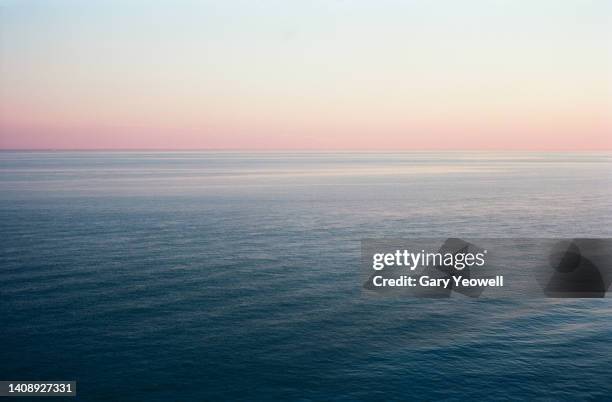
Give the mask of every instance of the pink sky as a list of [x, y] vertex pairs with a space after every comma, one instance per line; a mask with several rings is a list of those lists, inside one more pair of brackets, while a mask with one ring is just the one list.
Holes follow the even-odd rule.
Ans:
[[450, 1], [436, 7], [430, 2], [317, 2], [292, 6], [267, 2], [184, 2], [180, 8], [160, 5], [124, 7], [121, 2], [15, 2], [0, 7], [0, 149], [213, 149], [508, 150], [612, 150], [610, 46], [609, 2], [497, 2], [474, 0], [460, 4]]

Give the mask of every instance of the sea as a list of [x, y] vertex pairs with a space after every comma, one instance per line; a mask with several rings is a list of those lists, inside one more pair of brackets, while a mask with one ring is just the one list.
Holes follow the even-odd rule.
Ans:
[[0, 380], [76, 380], [77, 396], [68, 401], [317, 401], [612, 400], [612, 305], [610, 299], [474, 299], [467, 297], [444, 299], [365, 297], [360, 282], [360, 243], [364, 238], [463, 237], [523, 237], [538, 238], [612, 237], [612, 153], [434, 152], [4, 151], [0, 153]]

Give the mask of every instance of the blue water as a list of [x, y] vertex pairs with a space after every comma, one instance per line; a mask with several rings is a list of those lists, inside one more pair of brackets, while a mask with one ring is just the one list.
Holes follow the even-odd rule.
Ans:
[[360, 239], [367, 237], [455, 236], [490, 237], [612, 237], [612, 154], [459, 153], [265, 153], [163, 152], [0, 152], [0, 380], [77, 380], [79, 401], [332, 400], [508, 400], [610, 400], [612, 388], [612, 305], [606, 300], [440, 300], [371, 298], [362, 296], [359, 281]]

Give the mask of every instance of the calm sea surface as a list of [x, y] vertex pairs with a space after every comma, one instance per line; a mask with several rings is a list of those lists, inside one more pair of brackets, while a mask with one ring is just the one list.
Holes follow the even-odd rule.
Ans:
[[299, 400], [505, 400], [515, 398], [547, 400], [612, 399], [612, 305], [610, 300], [441, 300], [368, 298], [361, 295], [359, 284], [360, 239], [367, 237], [612, 237], [612, 154], [462, 153], [263, 153], [203, 152], [0, 152], [0, 380], [77, 380], [80, 401]]

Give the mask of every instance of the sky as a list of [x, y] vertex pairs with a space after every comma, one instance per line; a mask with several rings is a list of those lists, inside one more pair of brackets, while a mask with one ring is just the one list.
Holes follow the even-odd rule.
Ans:
[[0, 149], [236, 149], [279, 150], [283, 149], [358, 150], [612, 150], [612, 2], [605, 0], [520, 0], [306, 1], [220, 0], [216, 1], [0, 0]]

